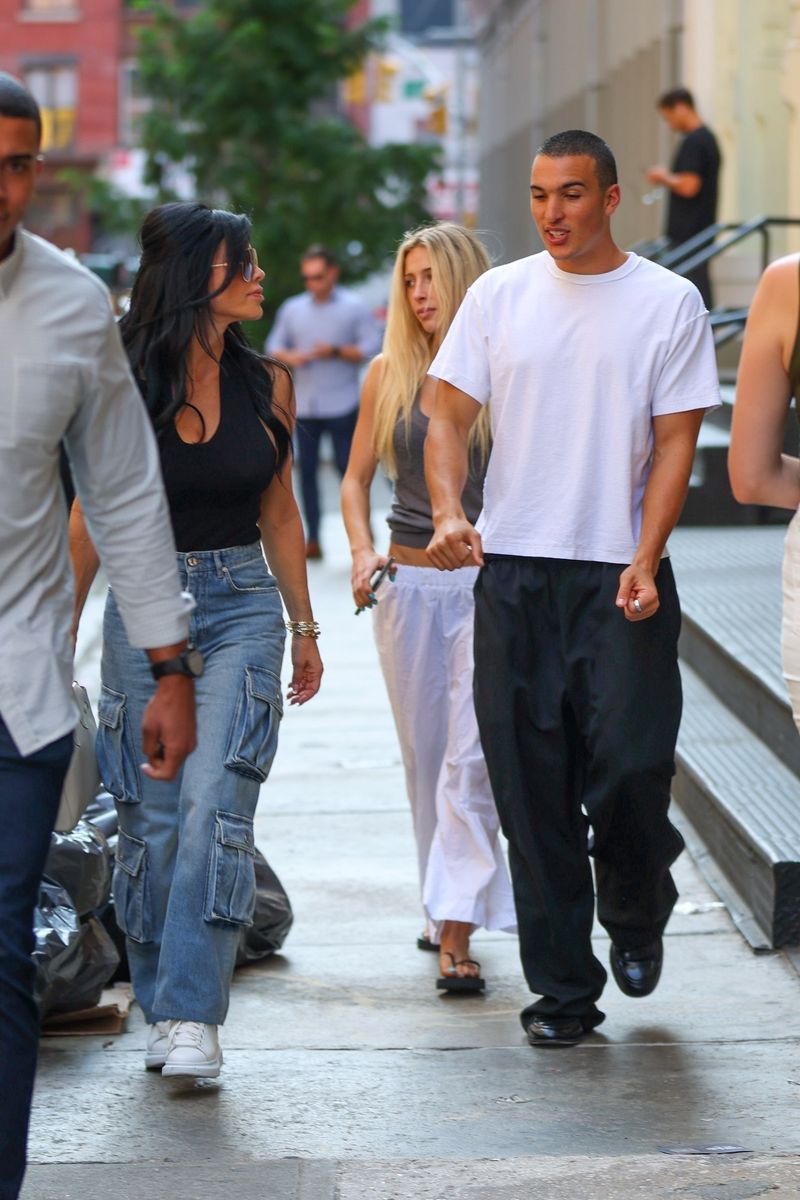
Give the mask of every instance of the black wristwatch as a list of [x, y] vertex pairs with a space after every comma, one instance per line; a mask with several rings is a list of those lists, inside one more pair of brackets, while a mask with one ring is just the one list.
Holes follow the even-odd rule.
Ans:
[[196, 678], [203, 674], [204, 662], [201, 652], [195, 646], [188, 646], [180, 655], [150, 664], [153, 677], [156, 681], [164, 676], [178, 674]]

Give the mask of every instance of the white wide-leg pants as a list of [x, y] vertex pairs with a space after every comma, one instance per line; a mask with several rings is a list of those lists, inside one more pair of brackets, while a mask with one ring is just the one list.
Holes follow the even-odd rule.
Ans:
[[394, 583], [383, 582], [372, 617], [375, 638], [400, 743], [414, 825], [423, 900], [430, 937], [438, 942], [441, 923], [451, 919], [489, 929], [515, 931], [516, 918], [510, 881], [498, 837], [499, 822], [480, 745], [473, 703], [473, 590], [477, 567], [442, 573], [434, 568], [400, 566]]
[[784, 675], [790, 697], [795, 724], [800, 731], [800, 511], [790, 521], [785, 541], [783, 568], [782, 658]]

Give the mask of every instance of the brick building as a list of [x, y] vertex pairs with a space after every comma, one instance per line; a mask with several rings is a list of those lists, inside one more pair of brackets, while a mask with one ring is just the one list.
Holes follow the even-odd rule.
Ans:
[[[24, 80], [42, 108], [45, 168], [36, 199], [27, 219], [30, 228], [62, 247], [71, 247], [80, 253], [90, 250], [93, 232], [90, 214], [82, 207], [77, 189], [61, 177], [65, 168], [91, 175], [100, 167], [108, 172], [121, 167], [134, 148], [136, 119], [144, 103], [137, 91], [133, 29], [147, 18], [126, 0], [0, 0], [0, 68]], [[190, 10], [197, 0], [174, 0], [178, 8]]]

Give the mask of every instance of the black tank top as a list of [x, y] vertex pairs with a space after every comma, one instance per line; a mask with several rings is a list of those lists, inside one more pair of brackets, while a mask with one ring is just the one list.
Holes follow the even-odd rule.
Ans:
[[277, 450], [256, 412], [247, 390], [234, 376], [223, 357], [220, 372], [220, 415], [218, 428], [208, 442], [192, 444], [183, 442], [172, 421], [160, 437], [161, 464], [177, 549], [182, 552], [219, 549], [253, 543], [259, 539], [258, 521], [261, 495], [274, 477]]

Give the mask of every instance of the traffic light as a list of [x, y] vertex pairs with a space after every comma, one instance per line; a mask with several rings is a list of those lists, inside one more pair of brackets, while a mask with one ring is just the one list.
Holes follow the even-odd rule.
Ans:
[[367, 102], [367, 94], [366, 75], [363, 67], [359, 67], [356, 71], [344, 80], [343, 89], [343, 97], [346, 104], [355, 105]]
[[443, 86], [435, 89], [431, 89], [426, 92], [426, 99], [432, 103], [427, 122], [428, 131], [437, 136], [446, 136], [448, 128], [447, 89]]
[[399, 68], [392, 60], [385, 58], [380, 58], [377, 63], [375, 89], [375, 100], [379, 102], [391, 102], [394, 97], [394, 84]]

